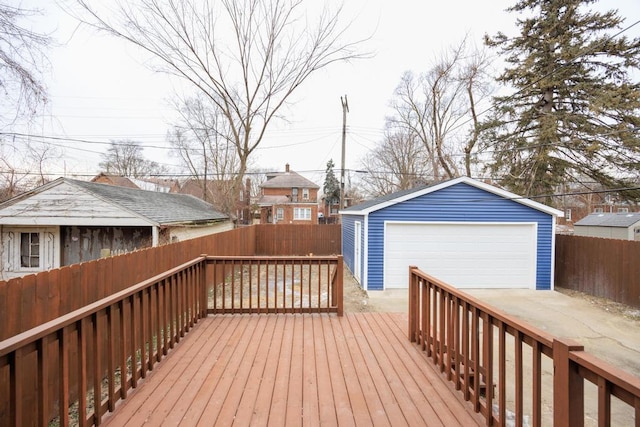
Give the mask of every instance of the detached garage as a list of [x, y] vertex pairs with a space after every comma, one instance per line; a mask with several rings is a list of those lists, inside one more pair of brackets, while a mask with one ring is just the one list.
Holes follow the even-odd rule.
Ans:
[[345, 262], [365, 290], [377, 290], [408, 287], [408, 266], [415, 265], [424, 271], [458, 288], [509, 288], [552, 289], [555, 234], [555, 218], [563, 212], [470, 178], [462, 177], [435, 185], [395, 193], [342, 211], [342, 249]]

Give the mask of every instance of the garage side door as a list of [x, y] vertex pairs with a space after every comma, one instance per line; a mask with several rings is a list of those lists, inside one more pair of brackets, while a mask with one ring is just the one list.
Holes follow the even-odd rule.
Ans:
[[536, 270], [536, 225], [519, 223], [515, 224], [425, 223], [387, 223], [385, 231], [385, 245], [384, 272], [385, 288], [406, 288], [408, 284], [408, 265], [415, 265], [425, 272], [458, 288], [535, 288]]

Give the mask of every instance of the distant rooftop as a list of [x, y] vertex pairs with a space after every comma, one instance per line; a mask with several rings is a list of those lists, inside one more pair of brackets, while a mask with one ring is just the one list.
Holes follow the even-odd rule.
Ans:
[[290, 170], [289, 164], [287, 164], [284, 172], [270, 174], [268, 180], [260, 185], [261, 188], [311, 188], [316, 189], [320, 188], [318, 185], [297, 173]]
[[640, 213], [592, 213], [574, 224], [574, 226], [591, 226], [614, 227], [619, 227], [626, 228], [640, 221]]

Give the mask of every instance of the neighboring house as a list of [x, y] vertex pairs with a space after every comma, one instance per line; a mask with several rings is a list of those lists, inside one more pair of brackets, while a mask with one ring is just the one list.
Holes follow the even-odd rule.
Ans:
[[110, 185], [129, 188], [140, 189], [132, 180], [132, 179], [122, 176], [113, 175], [104, 173], [100, 173], [90, 180], [91, 182]]
[[251, 199], [250, 194], [251, 184], [251, 180], [247, 178], [243, 187], [237, 190], [237, 194], [233, 193], [233, 187], [236, 183], [232, 180], [202, 180], [191, 178], [181, 183], [176, 183], [170, 191], [181, 194], [188, 194], [201, 199], [231, 213], [235, 221], [239, 224], [248, 225], [252, 223], [251, 212]]
[[252, 223], [250, 204], [250, 179], [247, 179], [246, 186], [238, 190], [237, 195], [233, 189], [235, 182], [231, 180], [204, 180], [189, 178], [183, 181], [155, 178], [148, 178], [142, 179], [118, 176], [101, 173], [90, 181], [111, 185], [160, 192], [167, 192], [191, 195], [215, 206], [218, 211], [228, 213], [237, 224], [247, 225]]
[[132, 188], [150, 191], [163, 192], [170, 192], [174, 183], [173, 181], [168, 179], [150, 178], [145, 179], [112, 175], [102, 172], [93, 178], [92, 177], [91, 182], [116, 186]]
[[640, 241], [640, 213], [594, 213], [587, 216], [574, 224], [574, 234], [578, 236], [586, 236], [616, 239]]
[[286, 164], [285, 172], [268, 175], [266, 181], [260, 185], [261, 191], [261, 196], [257, 203], [260, 208], [261, 223], [303, 223], [318, 224], [318, 208], [317, 199], [319, 186], [295, 172], [290, 170], [289, 164]]
[[333, 224], [339, 222], [339, 210], [340, 204], [339, 200], [333, 200], [329, 201], [325, 196], [322, 196], [319, 205], [318, 210], [318, 214], [319, 222], [325, 224]]
[[582, 188], [567, 188], [567, 192], [576, 191], [577, 195], [570, 195], [562, 198], [562, 205], [561, 210], [564, 210], [564, 215], [558, 219], [558, 224], [568, 233], [572, 233], [574, 224], [592, 213], [629, 213], [638, 211], [638, 205], [626, 201], [620, 197], [616, 193], [600, 192], [581, 194]]
[[556, 217], [563, 212], [467, 177], [462, 177], [434, 185], [399, 192], [342, 210], [342, 249], [345, 262], [365, 290], [377, 290], [408, 287], [408, 267], [414, 265], [431, 275], [459, 288], [510, 288], [553, 289], [553, 276]]
[[0, 204], [0, 215], [2, 278], [8, 278], [90, 260], [104, 256], [162, 244], [189, 239], [232, 229], [233, 225], [227, 216], [216, 211], [213, 206], [191, 196], [140, 190], [63, 178], [58, 179]]

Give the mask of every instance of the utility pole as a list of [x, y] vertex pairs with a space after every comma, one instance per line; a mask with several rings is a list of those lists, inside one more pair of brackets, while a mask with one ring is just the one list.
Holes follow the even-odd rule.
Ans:
[[343, 112], [342, 146], [341, 170], [340, 189], [340, 203], [339, 210], [345, 209], [345, 199], [344, 195], [345, 189], [345, 161], [346, 139], [346, 118], [349, 111], [348, 103], [346, 93], [344, 97], [345, 98], [341, 97], [341, 101]]

